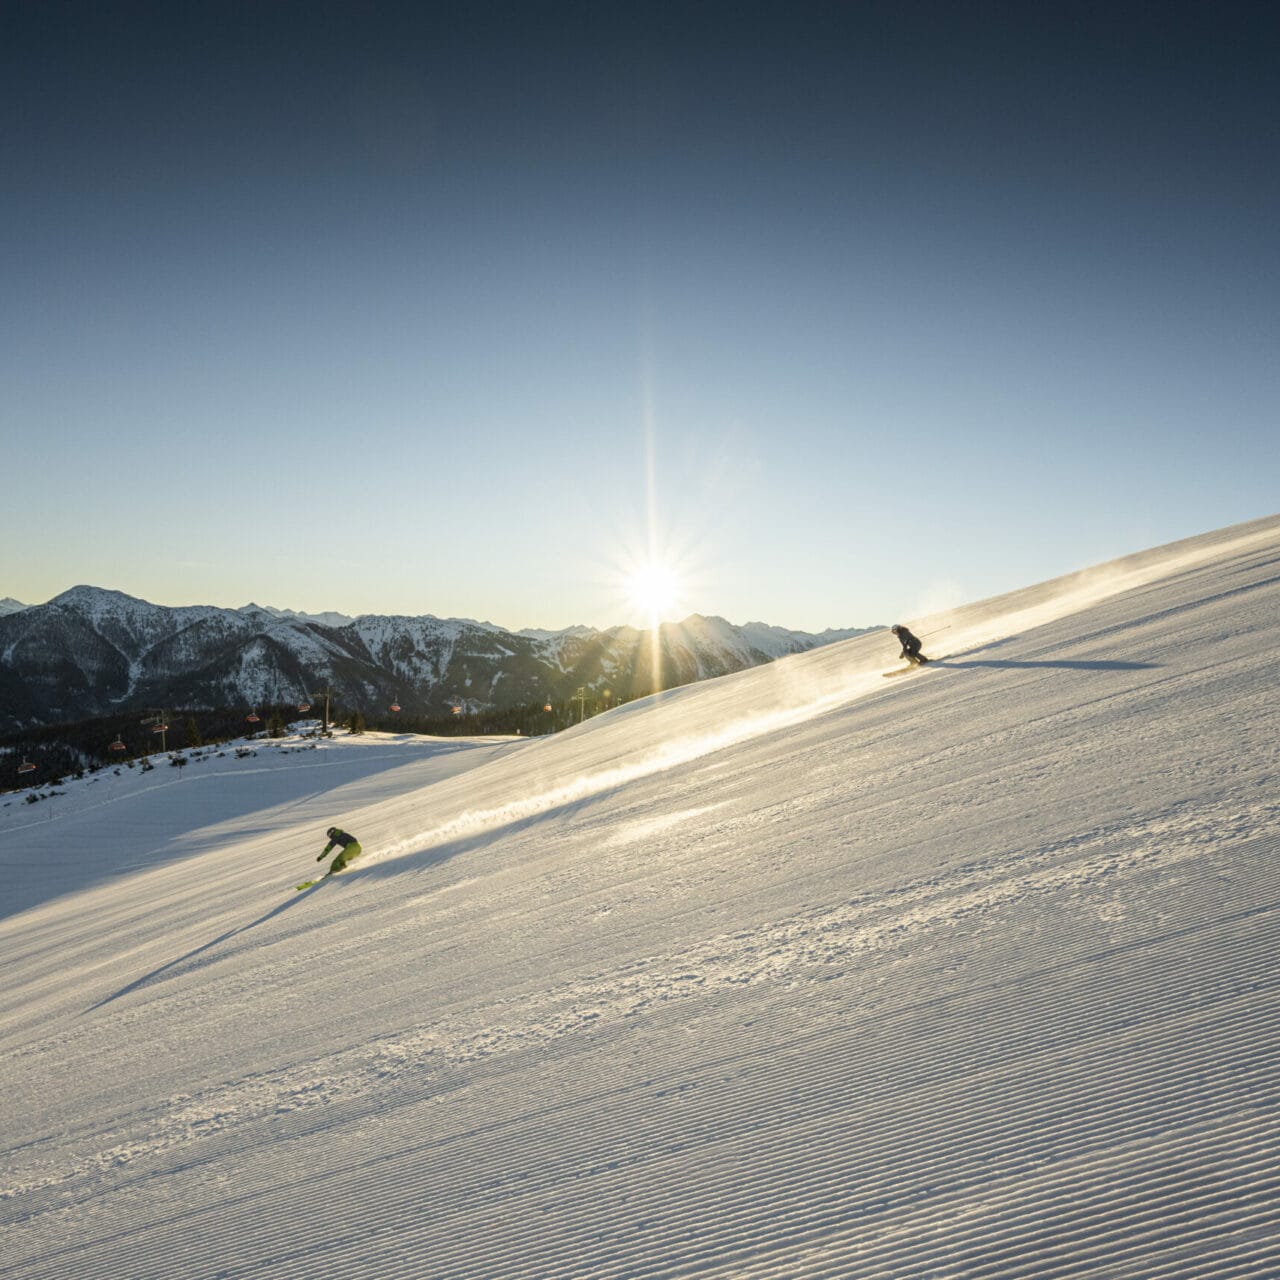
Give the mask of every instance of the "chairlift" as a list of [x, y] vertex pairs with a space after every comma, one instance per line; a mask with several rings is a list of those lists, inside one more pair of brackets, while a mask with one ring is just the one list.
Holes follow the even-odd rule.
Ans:
[[35, 771], [37, 767], [36, 764], [24, 759], [23, 763], [18, 766], [18, 773], [23, 774]]
[[127, 749], [121, 738], [118, 735], [117, 739], [110, 744], [108, 749], [113, 752], [121, 752]]
[[312, 705], [308, 702], [304, 701], [297, 704], [297, 708], [298, 712], [304, 714], [310, 711]]
[[547, 701], [544, 705], [543, 710], [548, 713], [552, 712], [553, 708], [551, 701]]
[[254, 709], [246, 717], [246, 721], [249, 723], [259, 723], [260, 718]]
[[461, 705], [454, 704], [451, 709], [453, 715], [460, 715], [463, 709]]
[[397, 713], [402, 709], [398, 701], [394, 701], [389, 705], [389, 710], [394, 713]]
[[168, 731], [169, 727], [167, 723], [160, 723], [152, 727], [152, 733], [165, 733]]

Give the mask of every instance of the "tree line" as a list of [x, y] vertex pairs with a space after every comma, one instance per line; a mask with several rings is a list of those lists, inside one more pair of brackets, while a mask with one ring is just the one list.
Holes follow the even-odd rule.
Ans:
[[[241, 708], [125, 712], [73, 722], [33, 727], [0, 737], [0, 793], [51, 785], [114, 765], [136, 763], [164, 751], [176, 754], [249, 737], [284, 737], [290, 725], [306, 720], [320, 733], [322, 714], [300, 713], [294, 703], [246, 710]], [[370, 713], [339, 705], [331, 708], [328, 731], [356, 733], [371, 731], [443, 737], [460, 736], [540, 736], [556, 733], [635, 697], [582, 691], [574, 697], [505, 707], [433, 715], [385, 711]]]
[[623, 697], [585, 692], [580, 696], [550, 701], [546, 700], [507, 707], [459, 711], [436, 715], [386, 711], [362, 716], [364, 726], [375, 731], [393, 733], [410, 733], [433, 736], [480, 736], [499, 735], [542, 736], [560, 731], [613, 707], [632, 700], [632, 696]]

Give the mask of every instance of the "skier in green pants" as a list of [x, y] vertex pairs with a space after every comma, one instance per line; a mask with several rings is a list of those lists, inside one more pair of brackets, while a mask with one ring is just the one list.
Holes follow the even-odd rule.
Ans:
[[362, 851], [360, 843], [351, 835], [335, 827], [330, 827], [327, 831], [329, 842], [321, 854], [317, 856], [316, 861], [322, 861], [334, 847], [341, 846], [341, 850], [325, 874], [326, 877], [341, 871], [358, 857]]

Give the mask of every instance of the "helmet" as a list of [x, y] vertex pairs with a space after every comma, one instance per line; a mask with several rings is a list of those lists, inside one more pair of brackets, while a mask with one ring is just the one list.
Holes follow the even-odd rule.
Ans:
[[902, 629], [901, 624], [894, 624], [891, 628], [891, 633], [898, 634]]
[[328, 837], [333, 838], [337, 833], [337, 828], [335, 827], [328, 828], [326, 833]]

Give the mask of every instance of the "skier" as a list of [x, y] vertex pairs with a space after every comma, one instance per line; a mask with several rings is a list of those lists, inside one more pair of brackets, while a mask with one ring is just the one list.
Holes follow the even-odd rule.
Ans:
[[900, 657], [904, 658], [913, 665], [925, 664], [929, 659], [921, 653], [921, 641], [906, 627], [900, 624], [895, 624], [891, 629], [892, 633], [897, 637], [901, 645]]
[[358, 857], [362, 851], [360, 843], [351, 835], [336, 827], [330, 827], [327, 831], [329, 842], [321, 854], [317, 855], [316, 862], [322, 861], [336, 846], [341, 846], [341, 851], [334, 859], [325, 876], [331, 876], [341, 871]]

